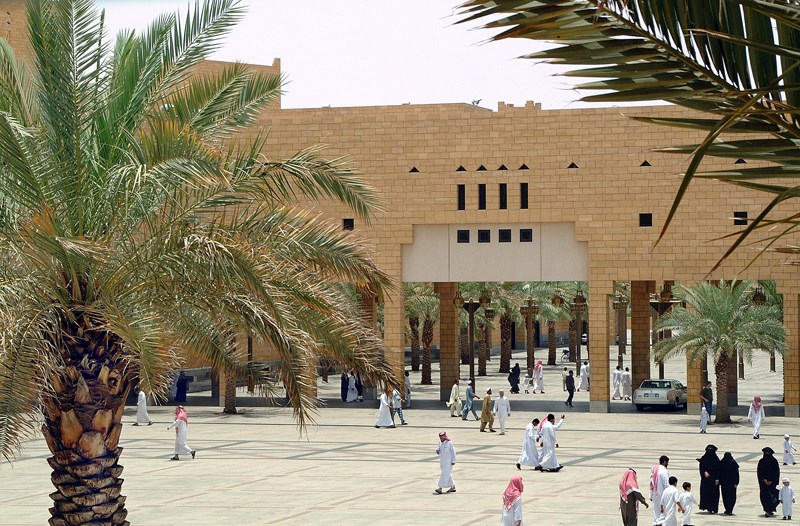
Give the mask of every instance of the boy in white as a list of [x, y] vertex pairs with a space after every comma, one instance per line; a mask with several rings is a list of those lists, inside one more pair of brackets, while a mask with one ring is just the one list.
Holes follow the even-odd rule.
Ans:
[[497, 415], [499, 419], [500, 425], [500, 435], [505, 435], [505, 428], [504, 426], [506, 417], [511, 415], [510, 408], [510, 403], [508, 399], [504, 396], [504, 390], [501, 389], [499, 392], [499, 397], [494, 404], [493, 413]]
[[525, 376], [523, 380], [524, 392], [525, 394], [529, 394], [529, 389], [532, 383], [533, 377], [533, 373], [531, 369], [528, 369]]
[[678, 481], [677, 477], [671, 476], [669, 479], [669, 485], [664, 491], [661, 497], [662, 523], [659, 523], [663, 526], [678, 526], [677, 518], [678, 502], [679, 493], [676, 486]]
[[782, 480], [782, 486], [779, 491], [778, 498], [782, 506], [782, 510], [783, 520], [791, 520], [792, 510], [792, 505], [795, 501], [795, 496], [794, 491], [790, 486], [790, 480], [784, 477]]
[[787, 465], [790, 463], [794, 465], [796, 464], [794, 453], [796, 450], [793, 446], [789, 435], [785, 433], [784, 438], [784, 446], [783, 465]]
[[683, 514], [682, 526], [691, 526], [691, 516], [694, 504], [698, 504], [691, 492], [691, 485], [689, 482], [685, 482], [681, 485], [685, 491], [678, 496], [678, 505]]
[[709, 416], [707, 411], [704, 405], [701, 407], [700, 424], [700, 433], [706, 433], [707, 427], [709, 420]]

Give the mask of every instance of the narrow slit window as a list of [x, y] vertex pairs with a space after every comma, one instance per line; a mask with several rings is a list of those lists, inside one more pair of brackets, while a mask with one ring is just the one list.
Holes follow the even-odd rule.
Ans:
[[479, 184], [479, 207], [478, 205], [479, 210], [486, 210], [486, 184]]
[[499, 183], [499, 209], [503, 210], [507, 209], [507, 183]]
[[528, 183], [520, 183], [520, 209], [528, 209]]
[[457, 190], [458, 210], [465, 210], [466, 192], [466, 188], [464, 184], [459, 184]]

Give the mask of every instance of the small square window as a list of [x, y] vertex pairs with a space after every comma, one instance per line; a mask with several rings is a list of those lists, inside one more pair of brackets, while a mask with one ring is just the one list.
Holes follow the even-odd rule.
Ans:
[[468, 230], [458, 230], [457, 233], [457, 243], [470, 243], [470, 231]]
[[347, 231], [351, 231], [354, 230], [354, 219], [350, 218], [347, 218], [343, 219], [343, 230]]
[[642, 227], [652, 227], [653, 221], [652, 217], [652, 213], [640, 213], [639, 216], [639, 226]]
[[498, 239], [500, 243], [510, 243], [512, 239], [511, 238], [511, 230], [509, 229], [500, 229], [498, 233]]
[[478, 243], [490, 243], [491, 238], [490, 234], [490, 230], [478, 230]]
[[532, 229], [520, 229], [520, 242], [523, 242], [528, 243], [533, 241], [533, 233]]
[[734, 220], [733, 224], [736, 226], [746, 226], [748, 223], [747, 219], [748, 217], [748, 211], [734, 211]]

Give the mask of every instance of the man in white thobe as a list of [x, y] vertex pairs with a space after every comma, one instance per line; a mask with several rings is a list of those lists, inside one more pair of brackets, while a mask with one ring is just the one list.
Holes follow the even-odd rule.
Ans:
[[406, 404], [406, 408], [411, 408], [411, 384], [410, 375], [409, 371], [405, 371], [405, 386]]
[[631, 400], [632, 394], [632, 376], [628, 367], [627, 366], [621, 374], [622, 392], [624, 400]]
[[650, 489], [650, 499], [653, 504], [653, 525], [659, 525], [663, 524], [664, 518], [664, 511], [662, 505], [662, 499], [664, 492], [669, 485], [669, 475], [667, 470], [669, 459], [666, 455], [662, 455], [659, 459], [659, 464], [655, 466], [651, 469]]
[[[450, 416], [453, 417], [460, 416], [461, 408], [462, 405], [460, 397], [459, 380], [460, 379], [456, 379], [451, 389], [450, 400], [446, 404], [450, 409]], [[456, 414], [458, 411], [459, 415]]]
[[542, 424], [540, 430], [540, 437], [542, 448], [540, 459], [541, 468], [545, 471], [553, 472], [557, 472], [563, 467], [558, 462], [555, 450], [558, 446], [556, 435], [556, 430], [560, 428], [564, 423], [565, 415], [562, 414], [559, 423], [555, 425], [555, 416], [552, 414], [548, 414], [546, 419]]
[[613, 387], [612, 400], [621, 399], [622, 397], [621, 391], [622, 383], [622, 368], [618, 365], [612, 374], [612, 385]]
[[493, 413], [498, 416], [500, 424], [500, 435], [505, 435], [505, 428], [504, 426], [506, 417], [510, 417], [511, 413], [509, 400], [505, 397], [503, 389], [500, 389], [498, 398], [494, 404]]
[[445, 492], [450, 493], [456, 491], [455, 483], [452, 477], [452, 469], [456, 462], [456, 451], [454, 446], [445, 432], [439, 432], [440, 443], [436, 450], [437, 455], [440, 457], [440, 463], [441, 473], [437, 488], [434, 493], [439, 494], [443, 494], [443, 488], [450, 488]]
[[588, 362], [584, 362], [580, 367], [579, 372], [579, 383], [577, 391], [586, 390], [588, 391], [589, 387], [589, 383]]
[[533, 419], [531, 423], [527, 424], [524, 434], [521, 453], [516, 467], [519, 471], [522, 465], [532, 467], [536, 469], [540, 467], [539, 453], [536, 444], [539, 438], [538, 428], [540, 423], [539, 419]]
[[152, 422], [149, 417], [147, 410], [147, 406], [146, 395], [143, 390], [139, 389], [138, 392], [136, 422], [132, 425], [137, 426], [143, 424], [152, 425]]

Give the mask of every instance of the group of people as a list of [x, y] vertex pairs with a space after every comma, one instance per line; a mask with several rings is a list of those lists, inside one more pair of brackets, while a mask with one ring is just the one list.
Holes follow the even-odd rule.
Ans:
[[632, 398], [632, 376], [628, 366], [624, 369], [620, 366], [616, 366], [615, 370], [612, 373], [612, 388], [613, 386], [612, 400], [623, 400], [630, 401]]
[[358, 402], [364, 402], [363, 393], [363, 384], [360, 377], [360, 374], [356, 374], [353, 370], [348, 373], [342, 370], [341, 381], [341, 398], [343, 402], [351, 403]]
[[393, 388], [387, 385], [380, 397], [379, 410], [374, 428], [395, 428], [395, 414], [399, 417], [402, 426], [409, 424], [405, 419], [402, 408], [404, 400], [401, 394], [397, 388]]
[[542, 395], [546, 392], [544, 391], [543, 372], [543, 364], [542, 360], [537, 360], [533, 368], [534, 369], [528, 369], [524, 382], [524, 388], [525, 394], [529, 394], [531, 389], [535, 395], [538, 389]]
[[[523, 436], [522, 449], [516, 466], [519, 471], [524, 466], [533, 467], [535, 471], [556, 472], [560, 471], [563, 467], [558, 461], [556, 454], [557, 442], [556, 432], [564, 423], [565, 415], [561, 415], [560, 421], [556, 425], [554, 414], [548, 414], [544, 421], [535, 418], [527, 425]], [[541, 443], [541, 450], [536, 446]]]

